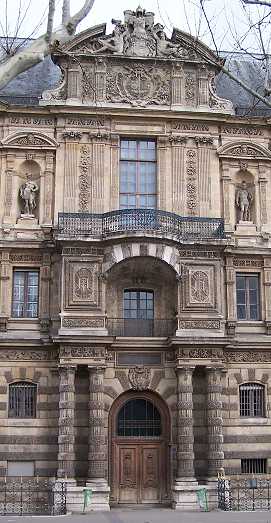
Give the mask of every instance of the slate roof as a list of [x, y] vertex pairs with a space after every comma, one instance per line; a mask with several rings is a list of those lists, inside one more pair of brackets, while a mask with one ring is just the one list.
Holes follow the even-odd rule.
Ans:
[[[43, 91], [56, 85], [60, 77], [60, 70], [52, 61], [50, 57], [46, 57], [44, 61], [25, 72], [19, 75], [0, 91], [0, 101], [7, 102], [11, 105], [28, 106], [38, 105]], [[217, 76], [216, 84], [218, 95], [232, 101], [237, 115], [244, 116], [271, 116], [271, 110], [265, 105], [260, 102], [233, 81], [226, 75], [222, 73]], [[229, 56], [225, 51], [223, 54], [226, 58], [226, 63], [232, 72], [255, 90], [263, 94], [264, 74], [261, 63], [257, 58], [253, 58], [246, 54], [238, 53], [233, 53]]]

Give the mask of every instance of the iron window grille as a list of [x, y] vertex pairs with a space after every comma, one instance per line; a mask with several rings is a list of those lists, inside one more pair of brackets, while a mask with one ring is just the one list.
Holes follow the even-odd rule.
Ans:
[[39, 270], [19, 270], [15, 269], [13, 273], [13, 282], [12, 305], [12, 317], [17, 318], [33, 318], [38, 317], [39, 287]]
[[237, 320], [253, 320], [255, 321], [260, 320], [260, 303], [259, 278], [259, 274], [251, 274], [237, 273], [236, 278], [236, 287], [237, 309]]
[[11, 418], [36, 418], [37, 389], [37, 385], [33, 383], [23, 382], [17, 382], [9, 385], [9, 407], [8, 416]]
[[241, 473], [244, 474], [266, 474], [267, 470], [267, 460], [264, 458], [254, 458], [250, 459], [244, 458], [246, 459], [241, 459]]
[[161, 417], [158, 410], [151, 402], [144, 399], [137, 398], [126, 402], [119, 412], [117, 420], [117, 436], [126, 437], [145, 438], [160, 437], [162, 433]]
[[156, 144], [155, 140], [142, 140], [122, 139], [120, 146], [120, 209], [134, 209], [138, 208], [145, 209], [155, 209], [157, 205], [157, 183], [156, 179], [157, 163]]
[[240, 417], [265, 417], [265, 389], [263, 385], [256, 383], [247, 383], [240, 385]]

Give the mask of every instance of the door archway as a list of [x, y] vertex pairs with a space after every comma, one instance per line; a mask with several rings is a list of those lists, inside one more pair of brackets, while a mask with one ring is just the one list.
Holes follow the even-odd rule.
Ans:
[[125, 393], [116, 400], [112, 406], [110, 413], [111, 450], [111, 469], [110, 473], [111, 483], [111, 504], [160, 504], [168, 502], [169, 443], [170, 435], [170, 420], [167, 406], [159, 396], [152, 392], [140, 392], [130, 391]]

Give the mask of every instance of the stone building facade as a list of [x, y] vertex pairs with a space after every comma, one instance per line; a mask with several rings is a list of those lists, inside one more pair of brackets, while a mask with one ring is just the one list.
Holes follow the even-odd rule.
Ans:
[[93, 489], [91, 509], [106, 510], [117, 504], [151, 503], [168, 504], [177, 509], [197, 508], [196, 491], [204, 483], [215, 506], [214, 481], [222, 467], [227, 474], [270, 473], [271, 443], [270, 399], [271, 367], [271, 284], [270, 127], [263, 119], [246, 120], [235, 117], [231, 102], [217, 96], [214, 86], [217, 59], [212, 51], [183, 32], [175, 30], [170, 41], [152, 14], [142, 10], [124, 12], [124, 22], [116, 21], [113, 35], [106, 36], [104, 24], [81, 33], [54, 58], [63, 73], [58, 86], [44, 92], [39, 106], [0, 105], [1, 218], [0, 239], [1, 272], [0, 359], [1, 475], [40, 475], [68, 482], [70, 508], [81, 511], [85, 484]]

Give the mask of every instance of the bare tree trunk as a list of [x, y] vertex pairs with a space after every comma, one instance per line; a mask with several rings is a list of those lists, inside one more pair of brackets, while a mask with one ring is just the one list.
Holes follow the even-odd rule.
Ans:
[[[15, 55], [11, 57], [4, 62], [0, 64], [0, 89], [4, 87], [14, 78], [19, 74], [27, 70], [33, 66], [43, 61], [46, 56], [52, 53], [52, 46], [55, 41], [57, 45], [63, 44], [72, 39], [78, 25], [88, 14], [91, 10], [94, 4], [95, 0], [85, 0], [83, 7], [74, 15], [65, 20], [58, 29], [53, 30], [53, 25], [55, 0], [49, 0], [49, 10], [48, 17], [47, 32], [36, 40], [31, 43], [28, 47], [23, 49]], [[69, 1], [63, 0], [64, 19], [69, 12]]]

